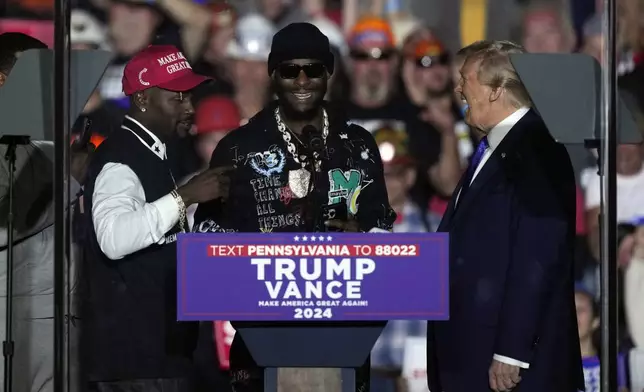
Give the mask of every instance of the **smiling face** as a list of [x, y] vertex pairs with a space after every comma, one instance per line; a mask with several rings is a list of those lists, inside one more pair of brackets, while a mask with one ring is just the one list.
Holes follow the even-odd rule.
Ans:
[[479, 61], [468, 59], [461, 69], [461, 77], [459, 82], [455, 89], [455, 93], [460, 97], [464, 105], [468, 105], [465, 114], [465, 122], [469, 125], [475, 127], [484, 131], [489, 129], [492, 125], [488, 118], [491, 111], [491, 103], [490, 98], [493, 92], [491, 87], [481, 84], [478, 75]]
[[275, 87], [276, 93], [281, 104], [285, 106], [291, 111], [295, 113], [305, 113], [313, 111], [321, 105], [327, 90], [327, 84], [329, 76], [325, 66], [320, 61], [311, 59], [296, 59], [281, 63], [274, 72], [272, 76]]

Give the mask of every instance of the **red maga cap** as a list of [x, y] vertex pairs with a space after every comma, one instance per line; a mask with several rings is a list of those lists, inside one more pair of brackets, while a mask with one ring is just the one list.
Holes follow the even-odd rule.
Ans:
[[233, 100], [225, 97], [217, 96], [213, 96], [207, 98], [200, 102], [197, 108], [195, 118], [195, 122], [198, 134], [213, 132], [227, 132], [240, 126], [241, 122], [241, 117], [237, 106]]
[[172, 45], [152, 45], [138, 53], [126, 64], [122, 82], [124, 94], [129, 96], [137, 92], [156, 87], [171, 91], [182, 92], [189, 91], [210, 78], [195, 73], [182, 52]]

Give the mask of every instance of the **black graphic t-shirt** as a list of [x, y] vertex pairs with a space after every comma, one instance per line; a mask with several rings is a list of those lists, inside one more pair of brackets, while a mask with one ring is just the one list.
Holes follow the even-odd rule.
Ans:
[[[273, 113], [276, 104], [274, 103], [250, 120], [248, 124], [231, 132], [218, 144], [211, 161], [211, 167], [236, 166], [231, 175], [230, 195], [225, 202], [217, 201], [200, 204], [196, 211], [193, 231], [202, 233], [234, 231], [243, 232], [313, 232], [322, 229], [324, 206], [346, 205], [346, 211], [357, 219], [361, 230], [366, 232], [374, 228], [391, 230], [396, 215], [389, 205], [383, 174], [382, 163], [376, 143], [368, 131], [356, 125], [352, 125], [336, 116], [329, 110], [330, 129], [323, 154], [321, 170], [313, 174], [314, 191], [299, 199], [289, 184], [301, 167], [288, 152], [286, 144], [277, 128]], [[300, 155], [304, 150], [303, 142], [294, 135], [291, 140]]]

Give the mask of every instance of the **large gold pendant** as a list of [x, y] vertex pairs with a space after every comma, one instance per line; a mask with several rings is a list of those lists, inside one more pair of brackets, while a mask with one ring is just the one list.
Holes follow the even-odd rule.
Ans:
[[301, 169], [289, 171], [289, 186], [293, 195], [297, 198], [303, 198], [308, 194], [310, 182], [311, 174], [307, 169], [301, 168]]

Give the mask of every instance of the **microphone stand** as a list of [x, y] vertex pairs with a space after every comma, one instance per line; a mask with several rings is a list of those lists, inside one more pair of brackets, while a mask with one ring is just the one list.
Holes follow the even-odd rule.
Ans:
[[4, 359], [4, 392], [11, 392], [12, 388], [12, 376], [14, 349], [14, 342], [12, 338], [13, 292], [13, 268], [14, 262], [13, 258], [14, 232], [14, 181], [16, 166], [16, 149], [18, 145], [28, 145], [30, 142], [30, 136], [5, 135], [0, 138], [0, 144], [8, 146], [5, 157], [9, 164], [9, 188], [8, 192], [9, 204], [9, 208], [7, 216], [7, 247], [6, 278], [6, 309], [5, 332], [5, 340], [3, 341], [2, 348]]
[[318, 179], [318, 174], [315, 168], [315, 160], [311, 153], [308, 158], [308, 162], [307, 166], [311, 173], [309, 189], [310, 200], [307, 204], [307, 216], [309, 216], [312, 222], [311, 229], [310, 231], [314, 233], [315, 232], [319, 231], [319, 218], [317, 212], [318, 201], [319, 197], [316, 184]]
[[[307, 158], [307, 168], [311, 173], [309, 188], [310, 201], [307, 204], [307, 214], [312, 220], [312, 227], [311, 232], [322, 232], [324, 227], [319, 215], [320, 207], [320, 196], [317, 190], [317, 182], [319, 178], [318, 166], [321, 171], [323, 157], [324, 143], [322, 139], [314, 128], [307, 126], [303, 132], [303, 137], [307, 144], [306, 154]], [[321, 161], [319, 165], [315, 164], [317, 160]]]

